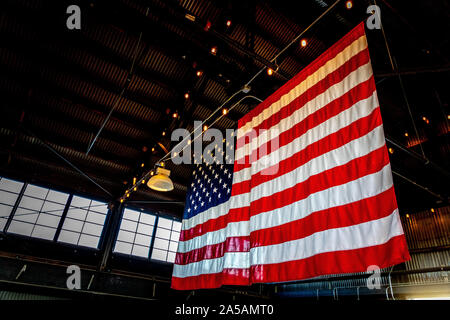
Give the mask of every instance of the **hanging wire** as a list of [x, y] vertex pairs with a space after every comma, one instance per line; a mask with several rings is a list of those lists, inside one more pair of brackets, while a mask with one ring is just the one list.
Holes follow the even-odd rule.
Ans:
[[[136, 61], [138, 54], [138, 50], [142, 39], [143, 31], [141, 31], [139, 35], [137, 43], [133, 51], [132, 63], [127, 76], [124, 86], [115, 101], [107, 116], [96, 134], [94, 138], [90, 143], [87, 150], [86, 155], [88, 155], [93, 146], [104, 128], [109, 120], [114, 110], [115, 110], [123, 96], [131, 81], [131, 76], [133, 75]], [[148, 6], [145, 15], [147, 17], [149, 12], [149, 8]]]
[[[297, 36], [275, 56], [270, 62], [273, 63], [296, 42], [310, 29], [328, 13], [342, 0], [336, 0], [333, 4], [318, 17], [305, 29]], [[206, 120], [202, 121], [202, 125], [208, 120], [215, 114], [221, 110], [223, 106], [236, 96], [238, 94], [242, 92], [246, 93], [251, 90], [250, 84], [263, 72], [267, 69], [267, 66], [264, 66], [241, 88], [237, 91], [216, 109], [213, 112]], [[131, 193], [134, 188], [140, 184], [142, 180], [147, 179], [151, 171], [149, 171], [140, 179], [128, 189], [127, 188], [126, 193]], [[167, 158], [171, 153], [174, 148], [181, 143], [186, 140], [186, 137], [162, 157], [154, 166], [158, 166], [161, 162], [167, 161], [166, 157]], [[192, 131], [188, 137], [189, 137], [193, 134], [195, 139], [195, 133], [198, 128], [202, 128], [202, 126], [199, 126]], [[243, 98], [252, 97], [260, 101], [262, 101], [258, 98], [253, 96], [247, 96]], [[212, 123], [214, 124], [225, 115], [221, 115], [217, 120]], [[236, 106], [235, 103], [230, 110]], [[122, 199], [126, 199], [123, 196]]]
[[[400, 84], [400, 85], [402, 92], [409, 114], [413, 127], [418, 143], [419, 141], [419, 146], [423, 157], [428, 160], [425, 154], [421, 143], [420, 142], [419, 134], [416, 126], [415, 123], [410, 106], [406, 93], [403, 83], [402, 77], [398, 71], [398, 66], [396, 61], [391, 52], [389, 44], [384, 29], [382, 22], [380, 18], [380, 25], [387, 52], [391, 67], [394, 72], [397, 73]], [[377, 5], [376, 0], [374, 0], [374, 5], [378, 6]]]

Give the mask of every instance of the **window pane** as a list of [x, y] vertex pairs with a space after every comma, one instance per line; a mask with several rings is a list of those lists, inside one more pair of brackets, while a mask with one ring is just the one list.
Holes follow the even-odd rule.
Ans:
[[166, 239], [170, 239], [170, 230], [164, 229], [159, 228], [159, 225], [156, 232], [156, 237]]
[[130, 220], [137, 221], [139, 220], [140, 212], [135, 211], [135, 210], [126, 209], [124, 210], [123, 219], [124, 219]]
[[61, 216], [64, 210], [65, 206], [63, 205], [50, 202], [45, 202], [43, 206], [41, 211], [49, 214]]
[[82, 221], [66, 218], [66, 219], [63, 225], [63, 229], [77, 232], [81, 232], [84, 222]]
[[93, 200], [91, 204], [90, 210], [93, 211], [101, 213], [106, 214], [108, 210], [107, 205], [106, 203], [95, 201]]
[[81, 246], [84, 246], [93, 248], [97, 248], [99, 239], [99, 237], [92, 236], [84, 234], [81, 234], [80, 239], [78, 244]]
[[53, 240], [54, 237], [56, 232], [56, 229], [42, 226], [38, 226], [36, 225], [31, 236], [42, 239], [51, 240]]
[[149, 247], [142, 246], [136, 245], [133, 246], [132, 254], [138, 256], [147, 258], [149, 254]]
[[154, 259], [159, 260], [166, 261], [167, 252], [163, 250], [155, 249], [153, 249], [151, 258]]
[[63, 230], [62, 230], [59, 236], [58, 241], [68, 243], [77, 245], [79, 237], [79, 233]]
[[60, 217], [47, 214], [41, 213], [38, 218], [36, 223], [40, 225], [56, 228], [58, 227], [59, 222], [61, 218]]
[[168, 252], [167, 257], [167, 261], [171, 263], [174, 263], [175, 262], [176, 254], [177, 253], [172, 252]]
[[87, 234], [96, 236], [100, 236], [103, 228], [103, 226], [101, 226], [94, 224], [86, 222], [83, 229], [82, 233], [86, 233]]
[[181, 224], [182, 226], [181, 222], [175, 221], [173, 221], [173, 230], [180, 232], [181, 230]]
[[137, 231], [138, 233], [151, 236], [153, 233], [153, 226], [143, 224], [139, 224], [138, 227]]
[[160, 217], [158, 221], [158, 227], [166, 228], [167, 229], [171, 229], [172, 225], [172, 220], [166, 219], [167, 218], [162, 218]]
[[23, 194], [34, 197], [41, 199], [45, 199], [49, 189], [40, 187], [33, 185], [29, 184], [26, 188], [25, 193]]
[[4, 217], [8, 218], [11, 212], [13, 207], [11, 206], [0, 204], [0, 217]]
[[123, 231], [125, 230], [120, 230], [118, 236], [118, 240], [126, 242], [133, 243], [135, 234], [133, 232]]
[[73, 196], [70, 206], [77, 208], [88, 209], [92, 200], [85, 198], [77, 196]]
[[54, 190], [50, 190], [47, 196], [46, 200], [47, 200], [59, 203], [65, 205], [68, 199], [69, 195], [65, 193], [59, 192]]
[[33, 197], [23, 196], [19, 204], [19, 207], [40, 211], [44, 202], [44, 200], [32, 198]]
[[0, 232], [2, 232], [7, 222], [7, 218], [1, 217], [0, 218]]
[[103, 214], [101, 214], [93, 212], [89, 212], [87, 216], [87, 217], [86, 221], [102, 225], [104, 224], [105, 218], [106, 216]]
[[30, 236], [33, 229], [33, 224], [16, 221], [13, 220], [11, 223], [7, 232], [12, 233], [28, 236]]
[[4, 178], [1, 178], [0, 183], [0, 190], [3, 190], [12, 192], [16, 193], [20, 193], [23, 183], [8, 179]]
[[175, 252], [177, 251], [178, 243], [179, 242], [170, 241], [169, 250], [170, 251]]
[[134, 232], [136, 231], [137, 227], [137, 222], [126, 220], [122, 220], [122, 222], [120, 228], [120, 229], [129, 231]]
[[20, 221], [28, 222], [33, 224], [35, 223], [37, 219], [39, 214], [37, 211], [19, 208], [18, 207], [13, 217], [13, 221], [19, 220]]
[[180, 234], [181, 233], [172, 231], [171, 236], [171, 238], [170, 239], [174, 241], [179, 241], [180, 235]]
[[154, 244], [154, 248], [163, 249], [163, 250], [167, 250], [169, 245], [169, 241], [167, 240], [166, 240], [155, 238]]
[[151, 236], [149, 236], [137, 234], [135, 238], [135, 243], [137, 244], [146, 246], [150, 246], [151, 238]]
[[86, 219], [87, 211], [88, 210], [78, 209], [69, 209], [67, 215], [67, 217], [75, 219], [82, 220], [84, 221]]
[[140, 222], [143, 223], [150, 225], [154, 225], [155, 223], [155, 218], [157, 218], [153, 215], [142, 213], [140, 218]]
[[0, 203], [5, 204], [12, 205], [12, 207], [15, 203], [18, 197], [18, 194], [13, 193], [4, 191], [0, 191]]
[[114, 252], [116, 252], [126, 254], [131, 254], [132, 248], [133, 245], [129, 243], [125, 243], [120, 241], [116, 241], [115, 248], [114, 247]]

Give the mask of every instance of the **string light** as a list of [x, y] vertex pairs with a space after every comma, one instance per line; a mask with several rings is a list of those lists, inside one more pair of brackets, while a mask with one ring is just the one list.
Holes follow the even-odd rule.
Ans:
[[155, 148], [153, 146], [151, 150], [153, 153], [155, 150]]
[[214, 55], [218, 54], [217, 53], [217, 47], [212, 47], [211, 49], [211, 53]]
[[302, 39], [300, 43], [302, 47], [306, 47], [307, 43], [307, 40], [306, 39]]
[[175, 111], [172, 116], [174, 118], [178, 118], [178, 115], [177, 111]]
[[222, 114], [225, 115], [228, 113], [228, 109], [224, 108], [222, 111]]
[[203, 71], [202, 70], [198, 70], [196, 73], [197, 76], [200, 77], [203, 75]]
[[142, 169], [145, 165], [144, 163], [141, 163], [141, 164]]
[[206, 125], [203, 126], [203, 131], [206, 131], [208, 128], [208, 126]]
[[352, 1], [347, 1], [346, 3], [346, 7], [347, 9], [351, 9], [353, 6], [353, 5]]
[[123, 203], [124, 201], [124, 199], [122, 197], [120, 200], [120, 203]]
[[137, 191], [137, 187], [133, 187], [135, 188], [132, 190]]
[[274, 75], [273, 74], [273, 69], [269, 68], [267, 70], [267, 74], [270, 76]]
[[230, 21], [232, 20], [227, 20], [226, 25], [228, 27], [230, 27], [232, 22]]
[[406, 214], [406, 218], [409, 218], [410, 217], [409, 214]]
[[408, 132], [406, 132], [404, 133], [405, 137], [408, 137], [409, 136]]
[[434, 213], [435, 212], [434, 208], [431, 208], [431, 212]]
[[394, 153], [394, 149], [392, 148], [390, 148], [388, 149], [390, 154], [393, 154]]
[[164, 130], [162, 133], [162, 136], [165, 136], [166, 132]]

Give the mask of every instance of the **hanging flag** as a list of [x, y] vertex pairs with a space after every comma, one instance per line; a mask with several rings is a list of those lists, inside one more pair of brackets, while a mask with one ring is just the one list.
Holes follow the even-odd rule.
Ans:
[[214, 288], [225, 284], [246, 285], [258, 283], [294, 281], [323, 275], [362, 272], [373, 265], [383, 268], [404, 262], [410, 258], [399, 216], [394, 190], [389, 159], [384, 136], [381, 116], [363, 23], [361, 23], [286, 84], [238, 121], [234, 166], [197, 164], [187, 199], [179, 245], [173, 272], [172, 285], [174, 289]]

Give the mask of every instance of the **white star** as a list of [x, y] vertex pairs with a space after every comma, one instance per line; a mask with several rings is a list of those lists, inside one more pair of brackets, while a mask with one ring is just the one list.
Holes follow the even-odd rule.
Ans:
[[221, 198], [221, 194], [219, 192], [218, 196], [219, 200]]
[[219, 175], [217, 174], [215, 174], [215, 179], [217, 179]]
[[222, 178], [219, 179], [219, 184], [222, 183]]
[[196, 191], [196, 187], [195, 188], [194, 186], [193, 191]]
[[194, 204], [194, 200], [192, 200], [191, 204]]
[[207, 198], [209, 196], [209, 192], [207, 192], [206, 195]]
[[228, 176], [228, 178], [231, 178], [231, 173], [229, 173]]
[[197, 208], [197, 206], [194, 206], [194, 210], [198, 209]]
[[225, 174], [228, 173], [228, 169], [225, 169], [224, 172]]
[[201, 202], [201, 206], [204, 206], [204, 202]]
[[210, 196], [209, 201], [210, 203], [212, 200]]
[[187, 212], [190, 212], [191, 210], [192, 209], [188, 208]]
[[225, 182], [223, 185], [224, 190], [227, 186], [227, 184]]
[[217, 188], [214, 188], [213, 191], [213, 193], [217, 193]]
[[231, 189], [229, 187], [227, 190], [227, 193], [230, 193]]

